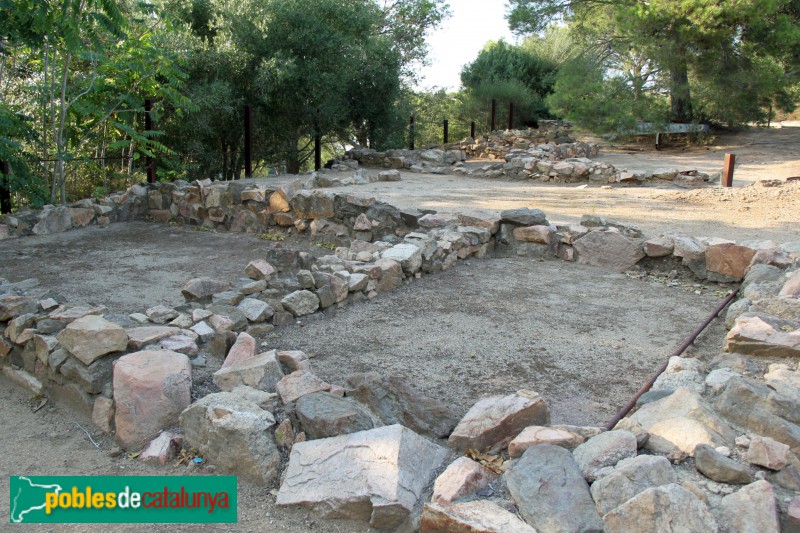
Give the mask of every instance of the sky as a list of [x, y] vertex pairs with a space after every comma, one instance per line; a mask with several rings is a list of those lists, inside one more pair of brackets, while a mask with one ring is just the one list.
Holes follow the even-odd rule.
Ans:
[[502, 37], [509, 42], [516, 42], [505, 20], [505, 0], [449, 0], [452, 16], [445, 21], [441, 27], [433, 32], [427, 39], [430, 49], [431, 65], [421, 71], [423, 78], [420, 83], [421, 88], [441, 87], [453, 90], [460, 88], [460, 71], [465, 64], [474, 60], [487, 41], [498, 40]]

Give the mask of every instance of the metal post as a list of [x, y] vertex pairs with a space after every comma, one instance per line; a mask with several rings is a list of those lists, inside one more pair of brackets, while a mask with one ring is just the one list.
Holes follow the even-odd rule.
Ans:
[[321, 134], [316, 134], [314, 141], [314, 159], [315, 171], [319, 171], [322, 167], [321, 158]]
[[492, 99], [491, 104], [491, 130], [493, 133], [496, 129], [496, 113], [497, 101], [496, 99]]
[[475, 140], [476, 130], [476, 125], [474, 121], [471, 122], [470, 137], [474, 140]]
[[[148, 183], [156, 183], [156, 167], [154, 157], [146, 156], [147, 179]], [[151, 119], [152, 105], [152, 99], [145, 99], [145, 129], [148, 133], [153, 130], [152, 117]]]
[[10, 179], [10, 169], [8, 161], [0, 161], [0, 214], [11, 213], [11, 202]]
[[443, 142], [444, 144], [448, 144], [449, 140], [449, 124], [447, 119], [444, 119], [443, 124]]
[[735, 154], [725, 154], [724, 162], [724, 166], [721, 178], [721, 185], [728, 188], [732, 187], [735, 162]]
[[244, 150], [245, 178], [252, 178], [252, 112], [251, 105], [247, 104], [244, 107]]
[[509, 109], [508, 126], [508, 130], [512, 130], [513, 128], [514, 107], [513, 102], [509, 104]]
[[415, 150], [415, 145], [414, 143], [415, 139], [415, 119], [414, 115], [411, 115], [409, 121], [409, 144], [410, 150]]

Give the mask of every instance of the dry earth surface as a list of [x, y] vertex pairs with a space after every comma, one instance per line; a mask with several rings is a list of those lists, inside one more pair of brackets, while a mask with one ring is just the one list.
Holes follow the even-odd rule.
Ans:
[[[322, 377], [337, 384], [356, 372], [371, 371], [400, 374], [426, 393], [451, 403], [462, 413], [482, 394], [507, 393], [523, 387], [540, 391], [550, 403], [555, 423], [604, 424], [656, 367], [722, 298], [715, 288], [680, 281], [671, 286], [572, 264], [515, 260], [472, 260], [448, 272], [425, 277], [394, 292], [276, 332], [262, 341], [273, 347], [303, 349], [314, 355], [313, 366]], [[577, 222], [582, 214], [594, 214], [641, 226], [650, 237], [669, 231], [737, 239], [799, 240], [800, 187], [686, 190], [666, 188], [613, 188], [532, 185], [518, 182], [404, 174], [403, 181], [342, 189], [359, 194], [373, 194], [401, 207], [430, 207], [446, 214], [473, 207], [495, 211], [523, 205], [543, 209], [552, 221]], [[0, 275], [14, 281], [35, 277], [72, 301], [108, 305], [112, 320], [159, 303], [174, 305], [182, 301], [179, 290], [185, 280], [201, 274], [231, 280], [241, 276], [243, 267], [272, 244], [252, 236], [200, 232], [178, 227], [138, 223], [88, 228], [64, 234], [0, 242]], [[151, 475], [187, 473], [184, 468], [155, 468], [124, 457], [108, 457], [113, 440], [94, 433], [89, 422], [54, 404], [35, 412], [30, 395], [0, 379], [0, 521], [7, 522], [8, 475]], [[236, 531], [366, 531], [365, 524], [320, 519], [302, 510], [276, 508], [272, 488], [241, 483], [239, 487], [239, 521]], [[759, 146], [759, 151], [783, 158], [762, 166], [761, 180], [800, 174], [799, 129], [794, 127], [787, 138], [774, 137], [793, 146]], [[723, 329], [718, 320], [687, 353], [708, 360], [719, 353]], [[702, 151], [670, 154], [677, 162], [665, 166], [701, 168], [696, 159], [722, 157], [711, 150]], [[27, 531], [107, 531], [107, 526], [20, 526]], [[195, 531], [198, 526], [147, 526], [146, 530]], [[142, 531], [142, 526], [114, 527], [117, 531]], [[103, 451], [98, 451], [82, 428], [91, 432]], [[231, 530], [225, 525], [203, 530]]]

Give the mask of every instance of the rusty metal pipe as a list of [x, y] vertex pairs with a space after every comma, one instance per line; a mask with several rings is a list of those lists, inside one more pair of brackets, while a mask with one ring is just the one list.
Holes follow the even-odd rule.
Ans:
[[[669, 363], [669, 357], [650, 377], [644, 385], [620, 411], [615, 417], [605, 428], [609, 431], [613, 429], [621, 419], [625, 417], [635, 405], [639, 398], [651, 388], [657, 379], [666, 369]], [[681, 355], [716, 317], [728, 306], [738, 293], [739, 288], [736, 288], [705, 320], [670, 357]]]

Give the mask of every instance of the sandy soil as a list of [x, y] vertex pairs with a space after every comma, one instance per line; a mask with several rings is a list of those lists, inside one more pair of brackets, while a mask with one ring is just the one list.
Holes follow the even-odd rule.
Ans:
[[[516, 260], [474, 260], [453, 270], [416, 281], [395, 292], [279, 331], [262, 341], [273, 347], [305, 349], [316, 356], [313, 362], [320, 375], [339, 384], [350, 374], [372, 370], [399, 373], [424, 392], [448, 401], [462, 413], [482, 394], [507, 393], [522, 387], [541, 391], [552, 407], [554, 422], [603, 424], [722, 297], [715, 289], [679, 281], [674, 287], [570, 264]], [[582, 214], [600, 215], [641, 226], [648, 235], [677, 230], [692, 234], [742, 239], [769, 238], [780, 242], [800, 240], [796, 229], [800, 216], [800, 186], [771, 189], [740, 186], [731, 191], [658, 188], [585, 188], [533, 185], [507, 181], [405, 174], [401, 182], [342, 189], [356, 194], [371, 193], [401, 207], [430, 207], [446, 214], [473, 207], [496, 211], [517, 206], [541, 207], [552, 221], [577, 222]], [[260, 257], [271, 244], [251, 236], [205, 233], [179, 227], [134, 223], [0, 243], [0, 275], [14, 281], [34, 277], [71, 300], [107, 305], [114, 319], [159, 303], [174, 305], [181, 302], [179, 290], [185, 280], [198, 274], [235, 280], [249, 260]], [[57, 475], [182, 474], [184, 469], [154, 468], [123, 457], [113, 459], [106, 454], [114, 442], [92, 431], [90, 423], [53, 404], [35, 413], [31, 396], [0, 377], [0, 501], [8, 503], [8, 475], [23, 474]], [[242, 531], [367, 531], [365, 524], [322, 520], [305, 511], [275, 508], [272, 488], [240, 483], [239, 523], [234, 529]], [[718, 320], [687, 353], [707, 360], [718, 354], [723, 330]], [[29, 527], [19, 529], [34, 531], [106, 531], [104, 526]], [[764, 168], [797, 164], [798, 156], [772, 146], [784, 158]], [[196, 526], [147, 526], [148, 531], [196, 531]], [[98, 451], [78, 424], [91, 431], [103, 451]], [[118, 531], [142, 531], [141, 526], [115, 527]], [[5, 522], [8, 508], [0, 503], [0, 522]], [[231, 530], [226, 526], [203, 530]]]

